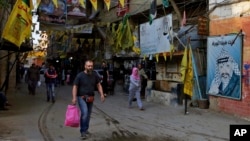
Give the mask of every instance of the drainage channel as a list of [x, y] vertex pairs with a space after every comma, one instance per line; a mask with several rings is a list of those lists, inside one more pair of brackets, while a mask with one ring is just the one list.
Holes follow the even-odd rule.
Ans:
[[39, 130], [43, 137], [44, 141], [53, 141], [53, 138], [50, 134], [47, 128], [46, 122], [48, 114], [51, 109], [53, 105], [54, 104], [50, 104], [41, 114], [38, 121], [38, 126]]

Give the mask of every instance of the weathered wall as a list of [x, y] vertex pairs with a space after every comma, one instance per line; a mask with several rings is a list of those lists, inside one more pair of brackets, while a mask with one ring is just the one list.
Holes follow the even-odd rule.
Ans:
[[[2, 87], [6, 78], [6, 76], [9, 72], [9, 84], [8, 89], [6, 93], [7, 94], [12, 92], [9, 91], [15, 90], [16, 82], [16, 66], [15, 64], [11, 72], [7, 69], [11, 67], [12, 63], [14, 63], [15, 59], [15, 54], [12, 53], [11, 55], [7, 56], [8, 55], [8, 51], [4, 50], [0, 50], [0, 88]], [[11, 11], [11, 9], [7, 9], [2, 7], [0, 7], [0, 17], [1, 21], [0, 26], [0, 33], [2, 36], [2, 32], [6, 23], [8, 16], [9, 13], [7, 12]], [[10, 4], [15, 2], [10, 1]], [[16, 0], [12, 0], [14, 1]], [[1, 49], [1, 45], [0, 47]]]
[[[222, 35], [232, 33], [238, 33], [241, 29], [243, 32], [244, 36], [243, 43], [242, 58], [243, 60], [242, 65], [248, 62], [250, 62], [250, 56], [249, 58], [250, 50], [250, 37], [249, 39], [250, 33], [250, 2], [240, 2], [234, 3], [232, 2], [228, 4], [220, 4], [222, 5], [216, 7], [215, 10], [211, 10], [215, 5], [215, 3], [220, 3], [220, 1], [218, 0], [210, 0], [210, 8], [211, 12], [209, 18], [210, 16], [210, 26], [209, 28], [210, 32], [210, 36], [217, 35]], [[210, 96], [210, 108], [215, 109], [213, 110], [221, 111], [238, 116], [245, 118], [250, 119], [250, 88], [249, 77], [243, 75], [242, 84], [242, 99], [240, 100], [234, 100], [220, 97], [216, 97]], [[244, 67], [242, 67], [243, 72], [244, 71]]]

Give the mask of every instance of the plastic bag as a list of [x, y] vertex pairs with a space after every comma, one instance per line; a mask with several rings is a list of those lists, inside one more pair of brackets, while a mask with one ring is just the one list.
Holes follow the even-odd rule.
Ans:
[[67, 108], [66, 112], [64, 125], [66, 126], [73, 127], [79, 127], [80, 123], [80, 112], [77, 106], [75, 105], [68, 105]]
[[38, 81], [37, 84], [38, 87], [42, 86], [41, 85], [41, 81]]

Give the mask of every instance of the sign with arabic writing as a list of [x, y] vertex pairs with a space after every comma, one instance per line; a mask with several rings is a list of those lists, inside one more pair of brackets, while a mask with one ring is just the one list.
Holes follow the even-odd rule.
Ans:
[[207, 46], [207, 94], [217, 96], [228, 97], [226, 98], [240, 99], [241, 97], [241, 78], [242, 46], [242, 36], [237, 34], [229, 34], [231, 35], [222, 36], [208, 37]]
[[170, 52], [170, 43], [171, 43], [173, 39], [172, 20], [172, 14], [169, 14], [169, 15], [156, 19], [154, 19], [152, 24], [150, 26], [149, 22], [141, 24], [140, 27], [140, 43], [141, 53], [142, 55], [149, 54], [154, 54], [166, 52]]

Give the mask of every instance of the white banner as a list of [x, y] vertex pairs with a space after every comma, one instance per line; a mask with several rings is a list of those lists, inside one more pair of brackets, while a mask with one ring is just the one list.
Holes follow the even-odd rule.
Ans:
[[170, 52], [170, 45], [172, 38], [172, 14], [170, 14], [166, 16], [161, 18], [155, 19], [151, 25], [150, 26], [149, 22], [140, 25], [140, 43], [141, 53], [142, 55], [149, 54], [154, 54], [166, 52]]

